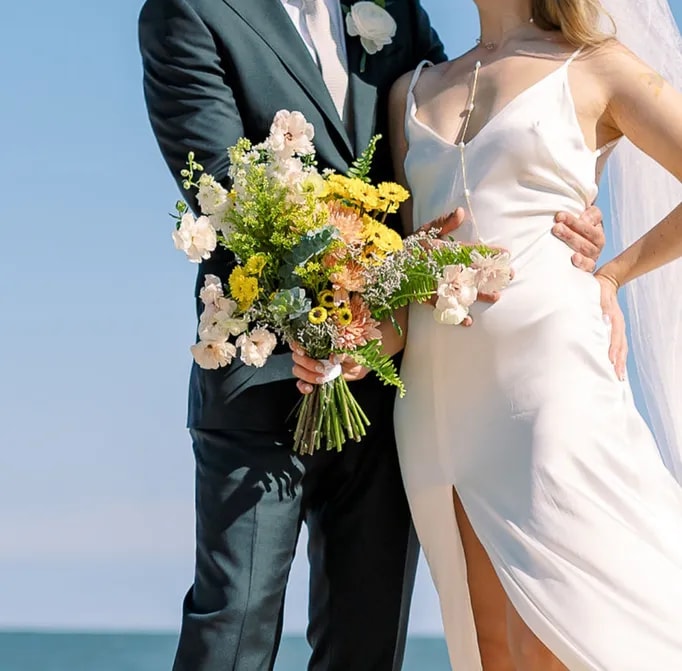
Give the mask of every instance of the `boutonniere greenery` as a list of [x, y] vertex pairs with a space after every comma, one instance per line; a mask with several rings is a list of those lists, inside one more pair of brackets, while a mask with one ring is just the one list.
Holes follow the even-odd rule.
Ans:
[[346, 17], [346, 27], [349, 37], [359, 37], [364, 50], [359, 70], [364, 73], [367, 55], [374, 55], [392, 42], [397, 30], [397, 23], [385, 8], [385, 0], [361, 0], [349, 6], [342, 6]]

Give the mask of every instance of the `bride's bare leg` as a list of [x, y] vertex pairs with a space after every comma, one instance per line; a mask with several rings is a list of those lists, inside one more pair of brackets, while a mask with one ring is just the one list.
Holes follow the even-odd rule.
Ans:
[[518, 671], [569, 671], [534, 634], [522, 619], [509, 601], [507, 599], [507, 615], [509, 644], [514, 661]]
[[459, 498], [453, 489], [455, 511], [466, 558], [468, 586], [470, 591], [479, 647], [484, 671], [512, 671], [516, 670], [509, 648], [507, 638], [507, 597], [495, 573], [489, 558], [477, 537], [465, 513]]

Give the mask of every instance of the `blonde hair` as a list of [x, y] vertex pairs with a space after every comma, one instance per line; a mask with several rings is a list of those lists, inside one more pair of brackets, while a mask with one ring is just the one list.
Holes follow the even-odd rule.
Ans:
[[[598, 0], [532, 0], [532, 14], [533, 22], [540, 28], [544, 30], [559, 30], [567, 41], [577, 47], [598, 46], [615, 35], [615, 25], [611, 18]], [[604, 32], [600, 27], [600, 19], [605, 16], [610, 20], [614, 30], [610, 33]]]

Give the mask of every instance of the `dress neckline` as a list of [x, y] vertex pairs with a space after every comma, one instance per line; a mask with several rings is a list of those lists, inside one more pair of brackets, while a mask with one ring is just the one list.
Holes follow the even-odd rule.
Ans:
[[[519, 92], [508, 101], [483, 124], [475, 134], [463, 143], [466, 148], [473, 145], [479, 137], [486, 132], [491, 125], [493, 126], [521, 101], [543, 85], [558, 75], [563, 73], [565, 76], [568, 71], [568, 67], [579, 54], [582, 49], [578, 49], [557, 68], [553, 70]], [[428, 132], [442, 144], [451, 147], [457, 147], [457, 143], [449, 141], [416, 116], [417, 110], [416, 99], [414, 95], [414, 88], [424, 66], [433, 64], [429, 61], [423, 61], [416, 70], [408, 92], [409, 116], [415, 123]], [[570, 99], [573, 103], [572, 93]]]

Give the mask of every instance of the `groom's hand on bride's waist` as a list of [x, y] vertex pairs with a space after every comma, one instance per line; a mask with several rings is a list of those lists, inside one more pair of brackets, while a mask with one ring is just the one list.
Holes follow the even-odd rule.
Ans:
[[563, 212], [557, 213], [552, 231], [555, 236], [567, 244], [575, 253], [572, 258], [572, 262], [577, 268], [591, 273], [595, 270], [597, 261], [603, 250], [606, 242], [603, 228], [602, 213], [598, 207], [592, 205], [579, 217]]

